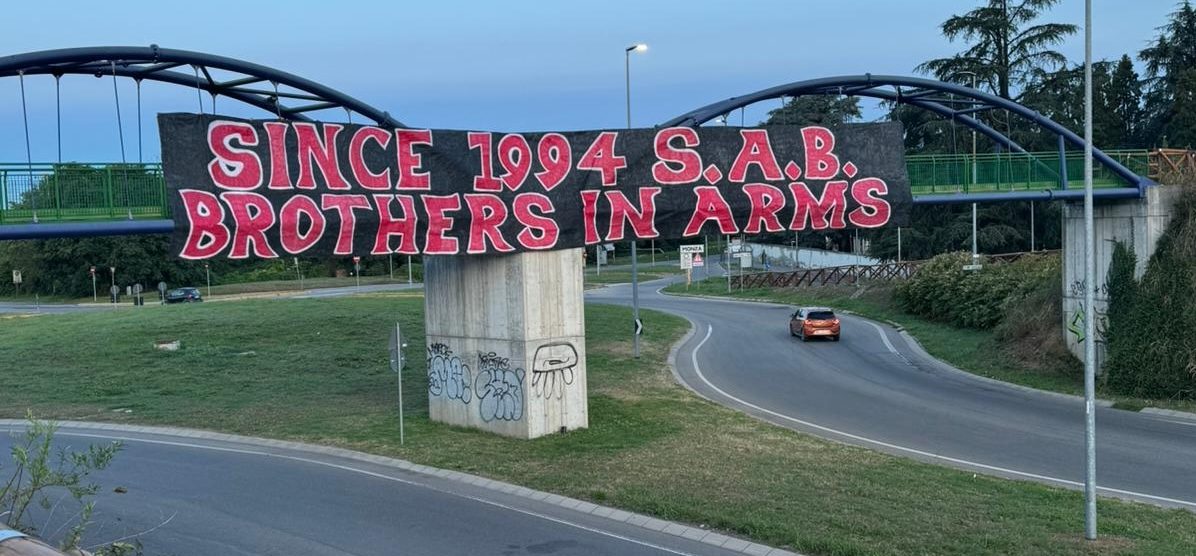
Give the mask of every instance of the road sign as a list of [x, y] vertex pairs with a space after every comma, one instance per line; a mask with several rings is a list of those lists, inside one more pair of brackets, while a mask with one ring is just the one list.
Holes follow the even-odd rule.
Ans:
[[12, 270], [12, 280], [14, 285], [20, 285], [23, 281], [22, 272], [19, 270]]
[[164, 295], [167, 289], [167, 285], [164, 281], [160, 281], [157, 285], [157, 290]]
[[634, 334], [637, 336], [642, 335], [643, 331], [643, 323], [642, 319], [634, 319]]
[[693, 266], [693, 257], [694, 253], [690, 252], [680, 252], [680, 268], [683, 270], [690, 270]]
[[133, 285], [132, 290], [133, 294], [135, 295], [139, 295], [141, 294], [143, 290], [143, 286], [139, 283]]
[[607, 259], [608, 257], [606, 249], [597, 249], [597, 261], [599, 265], [607, 264]]
[[977, 264], [970, 264], [972, 265], [967, 265], [963, 266], [963, 270], [966, 271], [977, 271], [981, 269], [983, 265]]
[[397, 373], [398, 378], [399, 408], [400, 434], [400, 445], [404, 444], [405, 440], [402, 387], [402, 377], [401, 372], [405, 364], [403, 348], [407, 346], [402, 342], [401, 329], [400, 324], [396, 322], [395, 326], [391, 333], [389, 350], [390, 358], [390, 367], [393, 372]]
[[694, 253], [691, 264], [692, 264], [692, 267], [704, 267], [704, 261], [700, 253]]
[[615, 249], [615, 247], [613, 243], [608, 243], [603, 245], [604, 249], [609, 252], [613, 252]]
[[704, 253], [704, 245], [700, 244], [695, 245], [681, 245], [679, 249], [681, 254], [691, 254]]
[[90, 274], [94, 277], [96, 273], [96, 267], [94, 266], [90, 266], [89, 270], [89, 274]]
[[741, 268], [750, 268], [752, 265], [752, 253], [748, 251], [737, 253], [737, 255]]

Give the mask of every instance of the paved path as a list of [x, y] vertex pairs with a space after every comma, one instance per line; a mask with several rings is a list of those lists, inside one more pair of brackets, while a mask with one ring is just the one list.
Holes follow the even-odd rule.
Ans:
[[[1084, 481], [1083, 402], [1077, 398], [1047, 394], [984, 380], [950, 368], [925, 354], [907, 337], [891, 327], [857, 317], [843, 316], [842, 342], [802, 342], [788, 334], [787, 321], [792, 307], [666, 296], [657, 292], [668, 280], [641, 284], [641, 306], [683, 315], [696, 325], [695, 332], [677, 353], [678, 374], [690, 388], [715, 401], [787, 427], [888, 452], [992, 474], [1074, 487]], [[1123, 411], [1100, 406], [1097, 411], [1098, 441], [1098, 483], [1103, 493], [1196, 510], [1196, 420]], [[619, 285], [587, 293], [589, 300], [629, 304], [631, 286]]]
[[[119, 438], [126, 445], [112, 466], [93, 478], [103, 486], [86, 543], [104, 543], [137, 534], [147, 553], [181, 556], [297, 555], [312, 556], [377, 555], [500, 555], [725, 556], [747, 554], [792, 555], [785, 552], [712, 533], [461, 474], [438, 471], [388, 459], [332, 449], [206, 433], [72, 423], [59, 430], [58, 443], [79, 449]], [[33, 520], [38, 526], [49, 522], [48, 532], [56, 529], [77, 510], [64, 505], [47, 520], [43, 513]], [[0, 453], [8, 453], [12, 438], [0, 433]], [[21, 429], [21, 422], [0, 422], [1, 430]]]

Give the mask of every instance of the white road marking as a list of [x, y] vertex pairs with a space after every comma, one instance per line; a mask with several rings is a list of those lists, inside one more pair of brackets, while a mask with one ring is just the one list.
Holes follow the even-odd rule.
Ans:
[[[736, 397], [715, 386], [703, 374], [697, 361], [697, 353], [710, 338], [713, 330], [712, 324], [708, 324], [707, 335], [691, 350], [691, 361], [698, 378], [707, 386], [724, 397], [744, 406], [769, 415], [807, 427], [859, 442], [923, 457], [1004, 474], [1077, 487], [1082, 487], [1083, 483], [1064, 479], [999, 467], [941, 455], [877, 440], [834, 429], [799, 419], [761, 407]], [[1156, 501], [1168, 504], [1183, 506], [1196, 510], [1196, 502], [1163, 497], [1130, 491], [1098, 486], [1098, 490], [1112, 494]]]
[[[449, 491], [418, 482], [344, 465], [302, 457], [255, 450], [214, 446], [184, 442], [157, 440], [133, 437], [64, 431], [59, 431], [60, 435], [145, 443], [269, 457], [290, 460], [328, 467], [426, 489], [496, 507], [623, 541], [680, 556], [696, 556], [693, 554], [643, 541], [532, 511], [465, 494]], [[10, 431], [17, 430], [14, 426], [5, 427]]]

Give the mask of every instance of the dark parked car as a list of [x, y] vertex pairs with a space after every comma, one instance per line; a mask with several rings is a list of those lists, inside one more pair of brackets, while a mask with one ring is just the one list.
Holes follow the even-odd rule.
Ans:
[[169, 290], [166, 294], [165, 299], [166, 303], [182, 303], [203, 302], [202, 296], [198, 288], [188, 287]]

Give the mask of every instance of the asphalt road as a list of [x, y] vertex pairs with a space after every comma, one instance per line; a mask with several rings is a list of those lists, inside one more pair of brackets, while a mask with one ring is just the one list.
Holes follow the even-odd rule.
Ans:
[[[85, 544], [102, 544], [132, 536], [143, 543], [146, 554], [182, 556], [315, 555], [616, 555], [655, 556], [683, 554], [721, 556], [739, 553], [640, 527], [481, 487], [353, 459], [274, 447], [173, 436], [63, 428], [58, 435], [59, 444], [79, 449], [121, 438], [125, 446], [111, 467], [93, 477], [103, 487]], [[32, 521], [53, 540], [78, 509], [63, 503], [52, 515], [41, 511]], [[12, 438], [0, 432], [0, 453], [8, 454]]]
[[[952, 370], [915, 348], [893, 328], [852, 316], [842, 316], [842, 341], [802, 341], [789, 335], [787, 323], [792, 307], [666, 296], [657, 292], [668, 280], [640, 284], [640, 306], [681, 314], [696, 325], [694, 334], [677, 353], [678, 372], [687, 385], [709, 399], [742, 410], [782, 426], [909, 457], [1002, 476], [1075, 487], [1082, 484], [1084, 469], [1083, 400], [1017, 389]], [[1102, 408], [1097, 408], [1098, 446], [1096, 455], [1100, 493], [1196, 510], [1196, 421]], [[622, 285], [588, 292], [589, 300], [628, 304], [631, 287]]]

